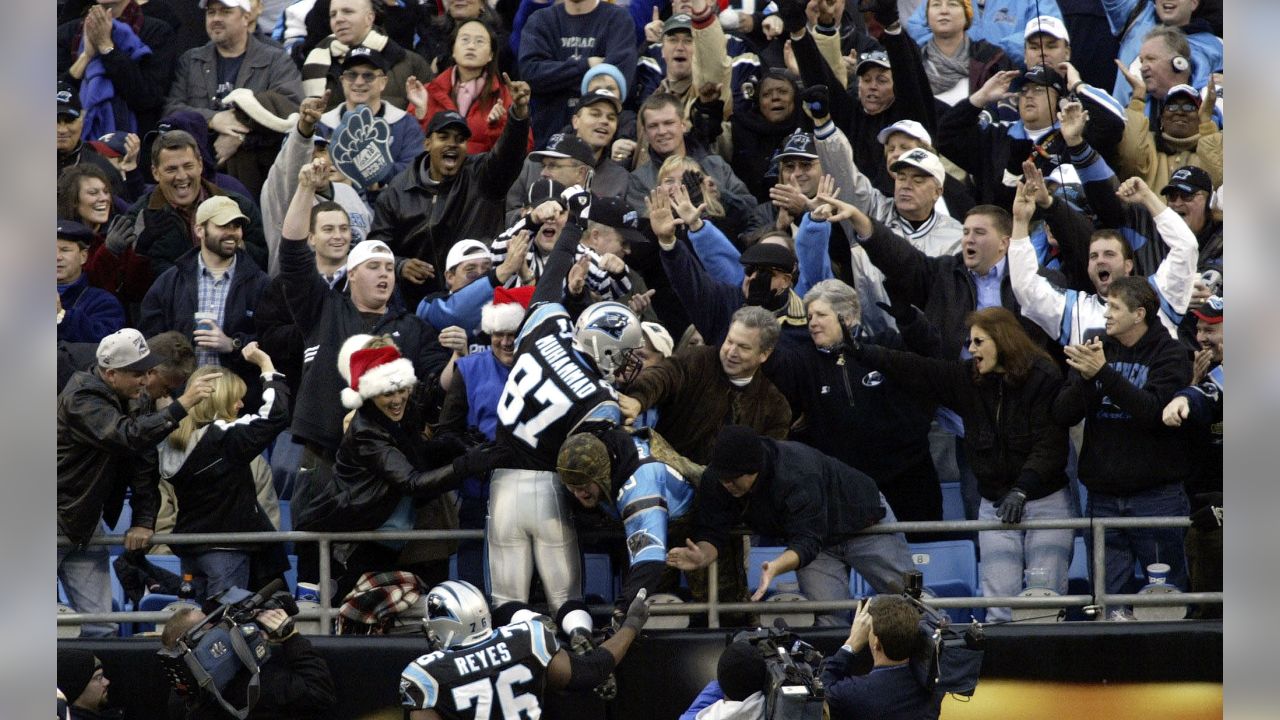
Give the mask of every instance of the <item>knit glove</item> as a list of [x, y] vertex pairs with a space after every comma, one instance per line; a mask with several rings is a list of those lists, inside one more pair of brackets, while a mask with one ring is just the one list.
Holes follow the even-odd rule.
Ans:
[[638, 634], [647, 621], [649, 614], [649, 603], [646, 602], [647, 590], [642, 588], [636, 595], [632, 601], [621, 624], [621, 628], [630, 628]]
[[808, 20], [805, 10], [805, 5], [799, 0], [778, 0], [778, 15], [783, 22], [784, 31], [789, 34], [798, 32], [806, 28]]
[[452, 461], [452, 469], [454, 477], [461, 478], [486, 474], [493, 469], [501, 466], [508, 458], [508, 452], [504, 446], [491, 442], [472, 447]]
[[819, 84], [808, 87], [801, 93], [801, 98], [812, 117], [816, 119], [829, 116], [829, 107], [830, 99], [829, 90], [826, 85]]
[[1012, 524], [1020, 523], [1023, 517], [1026, 495], [1022, 490], [1015, 488], [1009, 491], [1000, 502], [996, 509], [996, 513], [1002, 522]]
[[115, 255], [119, 255], [135, 244], [137, 239], [135, 218], [120, 213], [111, 222], [104, 242], [108, 250]]
[[897, 0], [871, 0], [871, 2], [863, 6], [863, 10], [870, 10], [878, 23], [882, 26], [886, 28], [899, 21], [900, 18]]

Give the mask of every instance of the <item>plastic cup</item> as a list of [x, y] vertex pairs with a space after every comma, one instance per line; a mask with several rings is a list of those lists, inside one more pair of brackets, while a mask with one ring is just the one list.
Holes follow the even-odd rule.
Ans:
[[1146, 567], [1149, 584], [1166, 584], [1168, 575], [1171, 568], [1167, 563], [1152, 563]]
[[211, 329], [216, 322], [217, 317], [216, 313], [205, 311], [201, 311], [194, 313], [195, 329], [201, 329], [203, 323], [207, 323], [206, 329]]
[[1049, 588], [1050, 582], [1050, 573], [1048, 569], [1044, 568], [1028, 568], [1024, 570], [1025, 584], [1027, 588]]

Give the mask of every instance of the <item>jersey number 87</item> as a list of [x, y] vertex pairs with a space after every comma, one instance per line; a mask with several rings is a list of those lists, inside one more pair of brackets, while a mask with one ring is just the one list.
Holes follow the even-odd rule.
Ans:
[[[512, 433], [533, 448], [538, 447], [538, 435], [550, 425], [567, 413], [572, 408], [572, 401], [549, 377], [544, 380], [542, 367], [533, 354], [522, 354], [513, 368], [497, 406], [497, 415], [502, 424], [512, 428]], [[526, 407], [526, 398], [530, 398], [544, 405], [543, 409], [524, 421], [520, 421]]]

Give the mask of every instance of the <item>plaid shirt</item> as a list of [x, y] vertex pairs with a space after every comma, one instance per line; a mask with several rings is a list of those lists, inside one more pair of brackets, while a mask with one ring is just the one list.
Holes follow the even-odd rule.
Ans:
[[[220, 329], [224, 326], [225, 304], [234, 275], [236, 259], [232, 259], [231, 265], [227, 267], [219, 280], [204, 264], [203, 256], [198, 254], [198, 305], [199, 311], [212, 313], [216, 316], [214, 321]], [[202, 350], [197, 347], [195, 354], [197, 365], [220, 365], [219, 352]]]

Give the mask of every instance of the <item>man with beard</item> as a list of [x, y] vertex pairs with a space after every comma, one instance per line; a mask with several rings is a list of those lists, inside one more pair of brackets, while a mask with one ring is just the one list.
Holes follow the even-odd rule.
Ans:
[[523, 81], [508, 82], [512, 103], [503, 132], [493, 150], [469, 157], [465, 144], [471, 133], [463, 116], [452, 110], [440, 110], [429, 120], [424, 150], [417, 159], [390, 181], [375, 203], [375, 220], [368, 237], [385, 242], [404, 263], [396, 269], [409, 282], [402, 289], [406, 302], [414, 306], [427, 293], [446, 289], [442, 277], [450, 247], [463, 238], [492, 238], [502, 230], [504, 196], [520, 171], [526, 152], [531, 88]]
[[242, 248], [244, 230], [248, 220], [233, 199], [216, 195], [197, 207], [195, 233], [201, 245], [178, 258], [172, 266], [158, 277], [143, 299], [139, 329], [148, 336], [175, 329], [193, 340], [197, 366], [217, 365], [226, 367], [245, 379], [248, 386], [245, 402], [247, 408], [256, 408], [260, 387], [258, 370], [243, 359], [239, 349], [257, 339], [254, 315], [260, 298], [270, 282], [266, 273], [253, 262]]

